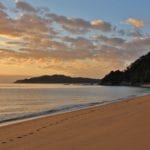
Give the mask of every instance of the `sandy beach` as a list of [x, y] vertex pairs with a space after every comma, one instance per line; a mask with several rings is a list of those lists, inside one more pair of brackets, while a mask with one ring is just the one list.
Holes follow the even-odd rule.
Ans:
[[46, 117], [37, 119], [14, 124], [6, 126], [0, 127], [0, 150], [100, 150], [98, 149], [107, 150], [150, 150], [150, 118], [149, 120], [150, 112], [150, 95], [148, 95], [119, 102], [102, 106], [71, 112], [54, 116]]

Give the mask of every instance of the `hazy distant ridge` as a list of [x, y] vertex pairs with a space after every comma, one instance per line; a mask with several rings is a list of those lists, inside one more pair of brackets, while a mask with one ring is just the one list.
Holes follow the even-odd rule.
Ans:
[[37, 77], [33, 77], [28, 79], [18, 80], [14, 82], [17, 83], [59, 83], [74, 84], [92, 84], [99, 83], [100, 81], [100, 79], [82, 78], [84, 77], [73, 77], [62, 75], [45, 75], [43, 76]]

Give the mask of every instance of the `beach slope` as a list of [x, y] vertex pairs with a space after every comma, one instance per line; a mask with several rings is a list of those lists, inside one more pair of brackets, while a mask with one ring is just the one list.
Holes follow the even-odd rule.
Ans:
[[0, 127], [0, 150], [51, 150], [101, 150], [149, 150], [150, 148], [150, 95], [148, 95], [119, 102], [98, 107], [90, 108], [86, 109], [54, 116], [40, 118], [11, 125]]

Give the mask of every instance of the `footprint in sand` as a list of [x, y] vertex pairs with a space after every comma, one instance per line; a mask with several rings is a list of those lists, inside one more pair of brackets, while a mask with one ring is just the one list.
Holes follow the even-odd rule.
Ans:
[[16, 138], [18, 138], [19, 139], [23, 137], [20, 136]]
[[30, 132], [29, 135], [33, 135], [34, 133], [35, 132]]

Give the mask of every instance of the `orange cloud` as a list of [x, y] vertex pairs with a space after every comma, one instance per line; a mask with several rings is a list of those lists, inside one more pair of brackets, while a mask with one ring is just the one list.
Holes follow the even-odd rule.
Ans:
[[91, 22], [91, 26], [96, 29], [99, 29], [105, 32], [113, 30], [112, 29], [112, 28], [111, 24], [102, 20], [94, 20], [92, 21]]
[[129, 18], [125, 21], [128, 23], [132, 25], [137, 28], [143, 27], [145, 25], [144, 21], [143, 21], [139, 19], [133, 18]]
[[53, 21], [57, 23], [62, 26], [62, 28], [71, 32], [76, 33], [85, 33], [90, 30], [99, 30], [105, 32], [111, 31], [112, 29], [112, 25], [109, 23], [105, 21], [101, 20], [97, 20], [91, 21], [92, 22], [83, 19], [77, 18], [69, 18], [64, 16], [60, 16], [56, 14], [54, 14], [50, 13], [46, 15]]

